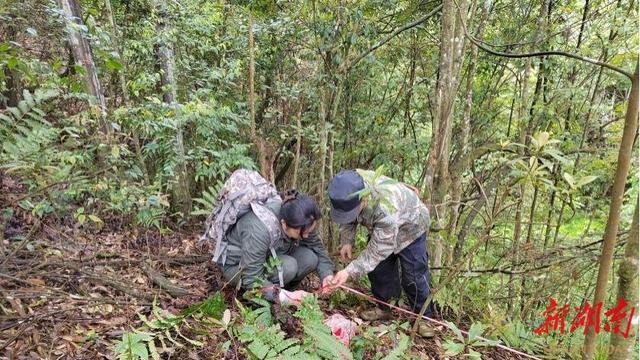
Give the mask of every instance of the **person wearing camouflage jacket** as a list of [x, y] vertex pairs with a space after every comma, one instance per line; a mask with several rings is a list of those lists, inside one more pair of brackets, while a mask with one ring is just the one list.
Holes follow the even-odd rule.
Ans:
[[[392, 298], [398, 298], [403, 288], [415, 313], [419, 312], [430, 293], [428, 259], [426, 240], [430, 222], [428, 208], [420, 200], [416, 191], [407, 185], [371, 171], [359, 170], [346, 170], [339, 173], [329, 182], [328, 193], [332, 206], [331, 218], [340, 225], [341, 255], [344, 261], [351, 259], [358, 224], [363, 225], [369, 230], [369, 240], [367, 246], [356, 259], [350, 262], [344, 270], [338, 272], [329, 282], [335, 287], [344, 284], [348, 278], [367, 273], [371, 283], [373, 295], [380, 300], [387, 302]], [[389, 315], [376, 308], [372, 314], [363, 313], [363, 318], [383, 318]], [[430, 315], [430, 305], [425, 313]], [[401, 274], [397, 269], [400, 262]], [[430, 333], [426, 328], [422, 332]]]
[[292, 289], [311, 272], [316, 271], [321, 280], [329, 279], [334, 270], [334, 265], [315, 230], [320, 213], [314, 200], [309, 196], [295, 192], [291, 199], [286, 197], [284, 202], [279, 200], [266, 203], [265, 208], [272, 212], [280, 223], [264, 224], [252, 210], [244, 214], [227, 234], [227, 240], [229, 244], [225, 262], [222, 266], [224, 277], [231, 285], [239, 285], [246, 290], [251, 289], [258, 285], [263, 289], [267, 299], [274, 301], [277, 292], [273, 291], [279, 281], [277, 270], [269, 269], [267, 265], [272, 257], [270, 250], [271, 240], [269, 227], [278, 227], [280, 237], [274, 247], [282, 268], [283, 278], [286, 289]]

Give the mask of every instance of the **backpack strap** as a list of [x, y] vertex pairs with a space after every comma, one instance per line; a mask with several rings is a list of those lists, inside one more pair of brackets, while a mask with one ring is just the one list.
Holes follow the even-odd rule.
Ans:
[[[277, 259], [277, 255], [275, 251], [275, 246], [276, 242], [280, 239], [281, 233], [280, 223], [276, 215], [271, 211], [263, 205], [253, 202], [255, 203], [251, 203], [251, 208], [254, 213], [266, 227], [269, 234], [270, 240], [270, 251], [273, 257]], [[277, 267], [280, 287], [284, 287], [284, 282], [282, 264], [278, 263]]]

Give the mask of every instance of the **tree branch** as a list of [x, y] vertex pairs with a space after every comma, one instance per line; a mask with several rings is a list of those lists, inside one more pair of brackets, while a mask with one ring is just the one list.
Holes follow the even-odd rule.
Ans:
[[[563, 51], [557, 51], [553, 50], [549, 51], [542, 51], [527, 53], [516, 54], [496, 51], [482, 44], [483, 43], [468, 33], [465, 21], [461, 16], [461, 20], [465, 36], [470, 41], [479, 48], [486, 52], [496, 56], [511, 58], [521, 58], [545, 56], [562, 56], [578, 60], [603, 67], [624, 75], [631, 80], [633, 79], [633, 75], [625, 70], [604, 62]], [[460, 11], [458, 7], [458, 15]]]
[[415, 27], [421, 24], [441, 10], [443, 5], [441, 4], [436, 6], [433, 10], [424, 16], [391, 32], [389, 35], [372, 46], [356, 57], [353, 61], [349, 62], [347, 66], [344, 67], [342, 72], [345, 73], [349, 72], [356, 64], [369, 54], [376, 50], [388, 42], [401, 33], [405, 31]]

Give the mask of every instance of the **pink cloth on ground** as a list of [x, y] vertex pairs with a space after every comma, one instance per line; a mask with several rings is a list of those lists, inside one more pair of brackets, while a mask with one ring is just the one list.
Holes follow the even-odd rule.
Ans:
[[323, 323], [328, 326], [331, 330], [333, 335], [337, 337], [341, 342], [347, 346], [349, 346], [350, 339], [355, 335], [357, 328], [357, 324], [340, 314], [334, 314], [324, 320]]

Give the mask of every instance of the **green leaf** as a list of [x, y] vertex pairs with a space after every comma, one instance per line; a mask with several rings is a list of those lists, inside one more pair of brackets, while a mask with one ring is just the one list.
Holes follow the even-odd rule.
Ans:
[[104, 222], [97, 216], [92, 214], [87, 216], [91, 219], [94, 223], [101, 224]]
[[406, 352], [410, 347], [409, 337], [407, 335], [400, 333], [399, 341], [397, 345], [387, 356], [382, 359], [385, 360], [399, 360], [404, 358]]
[[4, 113], [0, 112], [0, 119], [5, 121], [9, 124], [13, 124], [14, 122], [13, 118], [9, 116]]
[[182, 338], [192, 345], [200, 347], [204, 345], [202, 342], [195, 340], [189, 338], [183, 335], [179, 330], [178, 325], [174, 326], [174, 331]]
[[471, 359], [478, 360], [482, 360], [481, 355], [480, 353], [475, 351], [476, 350], [470, 349], [468, 354], [466, 355]]
[[473, 323], [469, 330], [468, 335], [469, 342], [473, 342], [476, 338], [482, 334], [485, 328], [485, 326], [481, 323]]
[[465, 347], [463, 343], [459, 343], [451, 341], [452, 340], [448, 340], [443, 344], [443, 348], [446, 350], [445, 355], [450, 356], [455, 356], [463, 352]]
[[571, 174], [564, 172], [563, 175], [564, 178], [571, 188], [575, 188], [575, 180], [573, 176]]
[[148, 360], [149, 356], [146, 345], [145, 344], [141, 342], [136, 342], [138, 343], [133, 343], [131, 347], [131, 352], [135, 355], [144, 360]]
[[598, 178], [598, 176], [587, 176], [582, 178], [577, 182], [576, 187], [578, 187], [578, 188], [588, 184], [592, 182]]
[[459, 328], [453, 323], [449, 321], [447, 321], [445, 322], [449, 325], [449, 329], [452, 330], [458, 339], [463, 342], [465, 338]]
[[116, 59], [114, 58], [110, 58], [106, 60], [105, 64], [108, 71], [119, 71], [123, 69], [123, 65]]
[[153, 360], [160, 360], [160, 356], [154, 342], [154, 340], [149, 340], [147, 343], [149, 351]]

